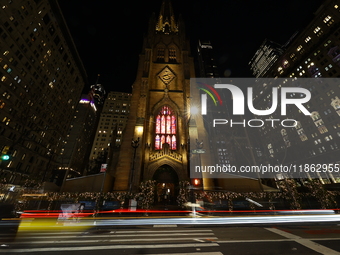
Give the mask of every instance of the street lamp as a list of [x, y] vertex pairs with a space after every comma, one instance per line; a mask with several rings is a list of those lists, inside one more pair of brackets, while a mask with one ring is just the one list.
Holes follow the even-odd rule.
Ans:
[[129, 183], [130, 181], [129, 188], [129, 192], [133, 191], [132, 190], [132, 186], [134, 170], [135, 163], [136, 151], [139, 146], [140, 137], [139, 139], [139, 136], [137, 140], [133, 140], [132, 138], [131, 146], [133, 147], [134, 151], [133, 161], [132, 168], [130, 174], [130, 178], [128, 179], [130, 179]]
[[46, 169], [45, 170], [41, 181], [42, 183], [43, 184], [46, 178], [48, 171], [49, 173], [49, 168], [52, 158], [54, 154], [50, 148], [49, 151], [47, 153], [48, 157], [49, 155], [49, 160], [46, 166]]

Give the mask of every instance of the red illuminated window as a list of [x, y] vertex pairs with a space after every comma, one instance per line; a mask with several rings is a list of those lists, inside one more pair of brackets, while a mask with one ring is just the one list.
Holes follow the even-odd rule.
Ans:
[[177, 143], [176, 134], [177, 124], [176, 117], [172, 109], [168, 106], [163, 106], [156, 116], [155, 131], [155, 149], [158, 150], [162, 149], [164, 143], [165, 143], [169, 144], [169, 148], [172, 150], [176, 150], [177, 148]]

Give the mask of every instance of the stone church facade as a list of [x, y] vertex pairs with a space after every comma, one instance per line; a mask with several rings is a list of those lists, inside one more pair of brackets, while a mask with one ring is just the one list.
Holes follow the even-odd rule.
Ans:
[[[179, 180], [189, 180], [187, 150], [188, 152], [188, 121], [190, 85], [190, 78], [194, 76], [194, 66], [193, 59], [190, 55], [189, 43], [185, 35], [183, 21], [175, 19], [170, 1], [163, 1], [159, 17], [153, 16], [150, 20], [148, 33], [144, 39], [143, 51], [140, 55], [139, 64], [136, 79], [133, 85], [130, 113], [123, 140], [117, 166], [114, 172], [114, 190], [136, 190], [140, 182], [144, 180], [155, 180], [164, 187], [173, 191]], [[136, 141], [137, 149], [132, 146], [132, 140]]]

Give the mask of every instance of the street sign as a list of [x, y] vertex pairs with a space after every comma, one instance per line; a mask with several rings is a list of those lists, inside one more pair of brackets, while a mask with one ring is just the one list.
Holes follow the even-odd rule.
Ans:
[[102, 163], [100, 172], [106, 172], [107, 168], [107, 164], [103, 164]]
[[195, 149], [191, 151], [191, 153], [196, 154], [201, 154], [206, 153], [205, 149]]

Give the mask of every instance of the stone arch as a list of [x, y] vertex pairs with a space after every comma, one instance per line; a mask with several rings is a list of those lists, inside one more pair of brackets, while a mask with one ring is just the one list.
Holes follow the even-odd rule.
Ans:
[[173, 169], [176, 173], [179, 179], [179, 180], [183, 180], [186, 178], [185, 171], [182, 164], [173, 160], [167, 158], [163, 158], [151, 163], [150, 163], [145, 173], [144, 178], [147, 180], [153, 179], [153, 177], [156, 171], [163, 165], [167, 165]]
[[169, 204], [175, 204], [178, 193], [177, 189], [178, 189], [179, 178], [174, 168], [167, 164], [162, 164], [161, 166], [157, 168], [157, 169], [154, 173], [152, 179], [156, 181], [156, 200], [157, 204], [163, 204], [165, 207]]
[[168, 98], [163, 98], [155, 104], [153, 106], [151, 109], [150, 115], [154, 116], [159, 109], [161, 109], [162, 106], [167, 105], [169, 106], [176, 112], [177, 116], [182, 117], [181, 114], [180, 107], [172, 100]]
[[159, 182], [165, 182], [178, 183], [179, 180], [176, 171], [171, 166], [167, 164], [163, 164], [155, 171], [153, 175], [153, 179]]

